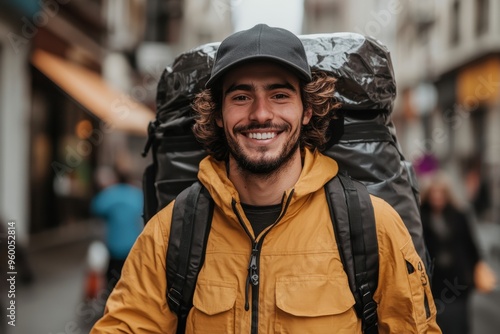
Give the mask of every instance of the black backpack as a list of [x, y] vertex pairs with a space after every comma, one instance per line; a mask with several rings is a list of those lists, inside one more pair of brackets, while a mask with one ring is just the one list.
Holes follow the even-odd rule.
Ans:
[[[418, 253], [424, 261], [428, 261], [419, 213], [419, 193], [413, 168], [401, 152], [390, 116], [396, 94], [396, 86], [389, 52], [384, 46], [372, 38], [353, 33], [334, 33], [327, 34], [299, 36], [305, 47], [311, 69], [323, 71], [337, 78], [335, 97], [342, 105], [337, 118], [330, 123], [331, 140], [323, 153], [334, 158], [342, 170], [349, 171], [349, 175], [365, 185], [369, 193], [385, 199], [398, 212], [409, 231]], [[143, 155], [151, 149], [153, 162], [144, 172], [143, 185], [145, 199], [144, 216], [145, 222], [197, 180], [198, 164], [207, 155], [190, 130], [194, 122], [191, 103], [196, 94], [202, 90], [210, 75], [211, 68], [219, 43], [211, 43], [193, 49], [179, 55], [172, 64], [165, 69], [159, 82], [157, 94], [157, 118], [150, 123], [148, 130], [149, 135]], [[188, 277], [194, 287], [196, 278]]]
[[[342, 262], [348, 278], [350, 288], [355, 299], [355, 309], [358, 316], [362, 321], [363, 334], [378, 334], [377, 305], [372, 298], [378, 284], [378, 246], [373, 208], [370, 196], [365, 186], [361, 183], [353, 180], [345, 173], [340, 173], [325, 185], [325, 193]], [[167, 254], [167, 302], [171, 311], [177, 314], [178, 318], [177, 334], [184, 333], [188, 314], [193, 305], [192, 302], [198, 274], [203, 265], [207, 240], [210, 230], [214, 205], [209, 193], [198, 181], [178, 195], [174, 204]]]
[[[305, 47], [311, 69], [323, 71], [337, 78], [335, 97], [342, 105], [337, 119], [331, 122], [330, 131], [332, 135], [328, 147], [323, 153], [334, 158], [342, 169], [348, 171], [351, 176], [366, 185], [370, 193], [384, 199], [398, 212], [409, 231], [418, 254], [428, 265], [428, 257], [424, 241], [419, 209], [419, 191], [414, 170], [410, 162], [405, 160], [397, 140], [396, 132], [390, 117], [396, 95], [396, 85], [389, 51], [375, 39], [354, 33], [331, 33], [299, 36]], [[219, 43], [209, 43], [180, 54], [171, 65], [166, 67], [159, 81], [157, 93], [157, 118], [149, 124], [149, 134], [143, 156], [151, 149], [153, 161], [146, 169], [143, 179], [143, 187], [145, 199], [144, 216], [146, 222], [183, 190], [197, 180], [198, 164], [207, 155], [190, 130], [194, 122], [191, 103], [196, 94], [202, 90], [210, 75], [212, 65]]]

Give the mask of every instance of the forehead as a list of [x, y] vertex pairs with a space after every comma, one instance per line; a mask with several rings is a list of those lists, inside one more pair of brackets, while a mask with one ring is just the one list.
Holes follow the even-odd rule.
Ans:
[[287, 82], [297, 87], [299, 84], [299, 80], [295, 73], [282, 65], [269, 61], [257, 61], [243, 64], [228, 71], [228, 73], [223, 77], [222, 84], [223, 89], [236, 84], [245, 84], [254, 83], [259, 81], [268, 82], [280, 82], [284, 83]]

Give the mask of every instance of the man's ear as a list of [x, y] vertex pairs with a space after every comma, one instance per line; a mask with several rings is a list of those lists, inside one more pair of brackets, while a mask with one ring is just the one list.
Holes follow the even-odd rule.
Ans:
[[221, 128], [223, 128], [223, 122], [222, 117], [217, 117], [216, 120], [217, 127], [218, 126]]
[[307, 125], [310, 121], [312, 117], [312, 107], [309, 107], [305, 109], [304, 110], [302, 122], [302, 125]]

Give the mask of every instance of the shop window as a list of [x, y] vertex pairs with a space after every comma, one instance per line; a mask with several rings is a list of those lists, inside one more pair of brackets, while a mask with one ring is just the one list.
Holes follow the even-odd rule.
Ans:
[[489, 0], [476, 0], [476, 28], [475, 26], [476, 31], [476, 35], [480, 36], [486, 33], [488, 29], [489, 23]]
[[474, 152], [482, 152], [486, 146], [486, 135], [484, 130], [486, 123], [486, 109], [484, 105], [480, 105], [477, 109], [471, 112], [471, 120], [474, 138]]
[[455, 46], [459, 44], [460, 40], [460, 18], [461, 4], [460, 0], [455, 0], [452, 4], [451, 10], [450, 29], [450, 42], [452, 46]]
[[146, 30], [145, 35], [145, 41], [175, 43], [179, 41], [180, 33], [180, 26], [183, 13], [182, 8], [182, 0], [148, 0], [147, 5]]

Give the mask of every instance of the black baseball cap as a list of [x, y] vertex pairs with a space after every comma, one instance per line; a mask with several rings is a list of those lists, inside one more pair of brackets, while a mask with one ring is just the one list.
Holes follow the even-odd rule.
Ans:
[[209, 88], [229, 70], [239, 64], [253, 60], [270, 60], [286, 66], [294, 71], [298, 77], [306, 82], [310, 82], [312, 79], [310, 68], [308, 64], [305, 49], [300, 39], [294, 34], [286, 29], [271, 27], [265, 24], [259, 24], [250, 29], [234, 33], [222, 41], [217, 51], [209, 80], [206, 82], [205, 87]]

